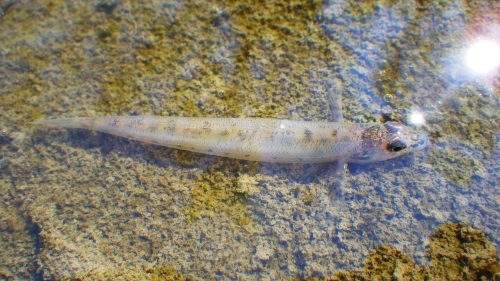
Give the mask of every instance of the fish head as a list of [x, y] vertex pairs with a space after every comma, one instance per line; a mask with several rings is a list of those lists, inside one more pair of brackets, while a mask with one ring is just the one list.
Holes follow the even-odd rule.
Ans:
[[407, 126], [403, 124], [395, 122], [387, 122], [387, 123], [376, 125], [372, 125], [364, 129], [362, 136], [361, 147], [358, 153], [356, 153], [351, 157], [349, 161], [355, 163], [368, 163], [386, 160], [409, 154], [411, 152], [422, 150], [427, 146], [429, 141], [427, 136], [422, 132], [415, 128]]

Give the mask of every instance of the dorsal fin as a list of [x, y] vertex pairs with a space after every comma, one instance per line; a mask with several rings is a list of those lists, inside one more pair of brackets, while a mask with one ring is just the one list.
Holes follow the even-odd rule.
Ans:
[[342, 98], [343, 82], [339, 79], [335, 79], [326, 83], [327, 91], [327, 98], [332, 117], [332, 121], [337, 122], [343, 122], [342, 103]]

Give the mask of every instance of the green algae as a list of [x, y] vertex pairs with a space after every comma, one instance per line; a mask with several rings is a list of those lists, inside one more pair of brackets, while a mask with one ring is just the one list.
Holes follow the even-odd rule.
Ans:
[[[156, 114], [167, 115], [178, 112], [191, 116], [210, 115], [241, 116], [248, 115], [248, 108], [253, 108], [251, 116], [287, 116], [286, 108], [293, 108], [297, 105], [311, 103], [310, 98], [298, 93], [308, 92], [302, 83], [291, 83], [285, 76], [304, 77], [307, 67], [292, 67], [311, 57], [325, 59], [325, 67], [332, 56], [327, 45], [322, 43], [319, 28], [308, 24], [320, 8], [319, 2], [304, 4], [298, 2], [286, 4], [277, 3], [267, 4], [263, 14], [258, 13], [262, 7], [246, 3], [187, 3], [185, 8], [177, 13], [175, 22], [184, 23], [175, 29], [170, 30], [158, 27], [173, 24], [168, 18], [162, 17], [154, 9], [143, 6], [131, 6], [142, 13], [132, 18], [122, 16], [124, 7], [116, 6], [111, 9], [78, 4], [76, 8], [69, 8], [61, 1], [53, 1], [43, 7], [47, 17], [62, 11], [70, 17], [76, 19], [74, 24], [68, 27], [71, 31], [66, 42], [57, 48], [57, 52], [39, 56], [46, 64], [60, 59], [59, 69], [67, 71], [69, 75], [81, 76], [82, 70], [101, 78], [91, 83], [100, 91], [95, 100], [97, 109], [104, 114], [117, 113], [127, 109], [148, 109], [150, 104], [146, 100], [143, 76], [155, 81], [168, 77], [166, 84], [173, 84], [173, 90], [169, 94], [170, 106], [177, 105], [175, 110], [167, 108]], [[227, 38], [227, 43], [236, 54], [216, 60], [210, 52], [211, 45], [221, 45], [209, 35], [225, 33], [224, 28], [237, 32], [235, 38]], [[81, 48], [93, 43], [96, 52], [102, 60], [96, 65], [84, 66], [81, 62], [93, 59], [91, 54], [83, 52]], [[33, 53], [23, 52], [27, 56], [27, 60], [38, 72], [46, 68]], [[270, 100], [264, 96], [253, 97], [255, 89], [261, 92], [276, 92]], [[277, 65], [259, 59], [271, 49], [273, 60]], [[200, 105], [196, 97], [204, 93], [213, 93]], [[34, 110], [29, 119], [40, 118], [41, 110]], [[135, 32], [138, 37], [131, 45], [129, 37], [131, 32]], [[288, 82], [277, 90], [276, 83], [284, 78]], [[260, 83], [251, 78], [256, 75], [263, 75]], [[317, 104], [324, 103], [317, 99], [323, 97], [312, 97]], [[297, 45], [297, 40], [304, 41], [305, 37], [308, 41]], [[141, 28], [132, 31], [130, 25]], [[290, 16], [284, 16], [282, 12], [288, 12]], [[234, 73], [227, 77], [229, 69]], [[193, 30], [192, 26], [203, 26]], [[32, 91], [28, 84], [26, 91]], [[266, 34], [266, 38], [261, 38], [261, 34]], [[255, 74], [255, 69], [262, 73]], [[193, 52], [197, 58], [193, 60]], [[313, 115], [314, 111], [306, 114]], [[227, 65], [234, 62], [233, 66]]]
[[500, 128], [497, 121], [500, 117], [497, 110], [499, 106], [498, 101], [492, 103], [478, 87], [471, 86], [471, 87], [462, 88], [454, 94], [452, 98], [446, 100], [442, 107], [442, 112], [446, 114], [447, 118], [438, 124], [436, 129], [432, 133], [434, 138], [439, 139], [445, 136], [454, 136], [464, 142], [472, 145], [484, 152], [486, 156], [490, 157], [495, 147], [495, 134]]
[[[251, 115], [264, 117], [288, 115], [283, 110], [297, 104], [312, 103], [304, 99], [304, 95], [292, 94], [306, 91], [287, 81], [288, 86], [296, 89], [281, 88], [281, 93], [274, 93], [270, 101], [265, 95], [253, 100], [252, 88], [258, 88], [261, 92], [274, 91], [276, 81], [283, 80], [284, 75], [302, 76], [306, 68], [293, 67], [297, 60], [301, 62], [314, 55], [326, 61], [333, 57], [328, 46], [319, 43], [318, 30], [307, 24], [317, 12], [320, 6], [317, 2], [303, 4], [299, 2], [287, 4], [277, 3], [266, 4], [266, 9], [244, 2], [237, 3], [197, 4], [187, 3], [185, 10], [176, 15], [180, 22], [188, 22], [196, 26], [203, 26], [204, 30], [190, 29], [189, 36], [184, 30], [184, 26], [177, 32], [169, 32], [155, 27], [159, 22], [149, 25], [156, 16], [146, 13], [144, 28], [152, 39], [148, 45], [135, 49], [142, 63], [134, 66], [149, 76], [171, 74], [173, 69], [182, 69], [186, 64], [188, 73], [175, 75], [173, 95], [179, 111], [191, 116], [210, 115], [217, 112], [219, 116], [245, 116], [247, 108], [256, 108]], [[221, 213], [227, 214], [237, 225], [246, 226], [251, 229], [246, 200], [250, 194], [238, 189], [238, 176], [210, 172], [197, 177], [198, 186], [191, 191], [192, 203], [187, 215], [189, 221], [205, 216], [212, 217]], [[125, 71], [111, 80], [119, 83], [110, 83], [99, 103], [103, 111], [124, 109], [129, 103], [138, 100], [124, 94], [133, 92], [133, 77], [123, 76], [130, 71]], [[231, 78], [224, 75], [224, 69], [227, 65], [227, 60], [213, 61], [209, 52], [210, 45], [217, 44], [213, 39], [207, 38], [207, 34], [222, 32], [220, 28], [227, 28], [245, 36], [237, 35], [235, 39], [229, 38], [229, 45], [234, 45], [237, 52], [230, 59], [234, 61], [234, 71]], [[171, 154], [172, 159], [183, 165], [192, 166], [200, 160], [198, 155], [187, 152], [175, 151]], [[280, 65], [270, 64], [259, 59], [272, 48], [272, 58]], [[191, 97], [194, 93], [199, 94], [208, 93], [207, 97], [200, 105]], [[257, 65], [263, 65], [260, 73], [256, 74], [253, 69]], [[265, 80], [256, 84], [255, 79], [248, 79], [256, 75], [262, 75], [256, 80]], [[195, 60], [190, 58], [192, 52], [197, 53], [199, 58]], [[296, 44], [297, 40], [303, 40], [308, 37], [306, 44]], [[176, 45], [169, 44], [166, 39], [175, 39]], [[181, 61], [172, 61], [172, 57], [178, 57]], [[208, 11], [207, 15], [199, 11]], [[284, 11], [292, 15], [285, 16]], [[201, 47], [201, 43], [208, 45]], [[307, 30], [305, 35], [302, 30]]]
[[[372, 251], [366, 259], [364, 268], [360, 271], [338, 272], [333, 277], [319, 279], [313, 278], [305, 280], [329, 280], [333, 281], [366, 280], [462, 280], [492, 280], [500, 270], [495, 246], [481, 231], [474, 229], [466, 224], [447, 223], [441, 226], [430, 239], [428, 247], [428, 254], [430, 261], [430, 266], [419, 266], [406, 254], [388, 245], [382, 245]], [[101, 270], [95, 270], [81, 277], [76, 277], [76, 280], [191, 280], [170, 267], [149, 267], [144, 269], [136, 268], [124, 268]], [[289, 279], [293, 281], [302, 279]]]
[[481, 158], [491, 158], [495, 147], [495, 134], [500, 128], [497, 121], [500, 117], [497, 109], [499, 106], [498, 101], [490, 102], [476, 87], [468, 87], [458, 92], [451, 98], [445, 101], [440, 109], [447, 117], [439, 122], [430, 126], [430, 133], [432, 138], [436, 143], [449, 141], [449, 147], [444, 147], [434, 148], [430, 154], [429, 161], [438, 172], [450, 182], [462, 188], [467, 188], [473, 178], [484, 179], [486, 168], [483, 163], [477, 155], [460, 153], [455, 147], [461, 144], [468, 147], [472, 150], [479, 151]]
[[9, 41], [9, 44], [2, 50], [6, 52], [5, 60], [9, 61], [9, 67], [10, 75], [13, 79], [9, 83], [5, 83], [0, 101], [0, 108], [6, 113], [3, 117], [14, 123], [26, 125], [27, 121], [33, 121], [42, 117], [47, 109], [41, 106], [47, 95], [58, 88], [57, 80], [50, 80], [50, 73], [59, 71], [61, 69], [71, 69], [71, 65], [62, 64], [58, 64], [59, 68], [52, 66], [64, 57], [64, 47], [51, 45], [52, 49], [39, 48], [36, 44], [29, 44], [21, 38], [28, 38], [39, 32], [43, 25], [31, 24], [38, 21], [47, 23], [47, 21], [54, 13], [59, 1], [53, 1], [49, 3], [39, 3], [36, 10], [31, 12], [24, 9], [19, 9], [18, 5], [14, 5], [9, 12], [2, 20], [2, 24], [5, 30], [13, 29], [22, 30], [22, 36], [8, 37], [9, 33], [2, 34], [9, 39], [4, 38], [5, 42]]
[[[34, 238], [29, 231], [29, 226], [22, 215], [14, 206], [10, 206], [0, 201], [0, 247], [2, 247], [2, 251], [0, 251], [0, 279], [5, 280], [29, 280], [35, 271], [33, 260], [35, 259], [33, 251], [33, 246], [35, 243]], [[3, 191], [2, 197], [13, 196], [8, 192]], [[0, 185], [5, 184], [0, 179]]]
[[[481, 179], [484, 175], [485, 168], [478, 156], [465, 153], [463, 149], [457, 150], [457, 146], [467, 147], [471, 151], [479, 151], [480, 157], [490, 158], [495, 147], [495, 132], [499, 131], [498, 118], [498, 101], [491, 98], [491, 94], [470, 78], [458, 77], [457, 69], [464, 67], [443, 62], [442, 60], [452, 54], [458, 55], [456, 50], [464, 47], [462, 29], [445, 33], [434, 33], [422, 39], [420, 25], [412, 23], [412, 19], [408, 18], [409, 24], [403, 37], [391, 40], [387, 46], [388, 59], [381, 61], [375, 82], [375, 93], [386, 102], [389, 107], [397, 110], [396, 118], [404, 121], [413, 109], [406, 105], [417, 102], [422, 105], [421, 111], [427, 115], [428, 120], [423, 129], [427, 131], [431, 141], [440, 147], [433, 145], [428, 160], [444, 179], [445, 177], [449, 183], [465, 188], [470, 185], [472, 178]], [[452, 4], [442, 1], [438, 3], [424, 2], [418, 3], [418, 18], [428, 17], [431, 9], [447, 9]], [[465, 17], [473, 17], [472, 14], [477, 13], [477, 9], [468, 8], [456, 14]], [[416, 44], [412, 49], [404, 48], [409, 44]], [[463, 79], [450, 83], [449, 79]], [[442, 42], [438, 47], [434, 42]]]
[[249, 232], [255, 232], [254, 222], [249, 217], [250, 207], [247, 202], [251, 196], [258, 192], [258, 183], [250, 177], [244, 175], [238, 176], [225, 174], [215, 170], [208, 173], [202, 173], [196, 177], [197, 185], [191, 192], [191, 204], [189, 208], [186, 212], [188, 222], [203, 217], [214, 217], [223, 213], [229, 216], [234, 223], [244, 228]]
[[[313, 2], [309, 5], [298, 2], [292, 2], [288, 4], [276, 2], [266, 2], [261, 8], [250, 3], [236, 2], [228, 7], [229, 15], [234, 11], [235, 16], [231, 18], [235, 29], [245, 34], [243, 38], [238, 38], [242, 47], [238, 55], [235, 74], [238, 79], [245, 79], [243, 85], [248, 85], [242, 89], [245, 93], [253, 88], [268, 92], [270, 97], [263, 97], [256, 94], [246, 95], [248, 100], [253, 101], [253, 96], [261, 100], [261, 105], [256, 104], [257, 111], [255, 115], [264, 117], [273, 116], [287, 116], [285, 110], [290, 108], [298, 111], [299, 115], [305, 114], [295, 105], [307, 103], [315, 103], [311, 100], [306, 101], [303, 94], [311, 89], [302, 88], [301, 84], [290, 82], [289, 77], [301, 77], [306, 80], [309, 58], [318, 58], [327, 65], [329, 58], [326, 44], [321, 39], [319, 28], [313, 25], [308, 25], [310, 19], [318, 10], [318, 5]], [[248, 77], [255, 77], [256, 79], [246, 81]], [[295, 67], [298, 63], [302, 63], [301, 67]], [[265, 60], [268, 56], [272, 63]], [[308, 99], [319, 98], [309, 96]]]
[[26, 122], [37, 120], [42, 116], [42, 107], [37, 102], [37, 98], [45, 91], [47, 91], [47, 87], [40, 76], [40, 73], [34, 70], [44, 67], [46, 62], [42, 59], [36, 58], [30, 59], [30, 55], [34, 55], [34, 51], [29, 48], [22, 48], [21, 52], [25, 55], [19, 56], [16, 67], [19, 72], [23, 73], [21, 79], [2, 95], [0, 102], [0, 107], [5, 112], [14, 116], [21, 116], [23, 121]]
[[[352, 15], [356, 17], [356, 18], [360, 18], [368, 16], [372, 16], [375, 12], [381, 9], [381, 7], [385, 6], [389, 6], [394, 4], [398, 2], [394, 0], [369, 0], [371, 1], [350, 2], [348, 3], [349, 7], [348, 9]], [[332, 1], [326, 1], [327, 3]]]
[[[327, 119], [326, 101], [322, 95], [312, 91], [317, 79], [328, 79], [307, 71], [326, 73], [344, 63], [349, 52], [324, 36], [314, 21], [322, 2], [270, 2], [257, 5], [252, 1], [204, 3], [191, 2], [171, 20], [147, 4], [128, 3], [134, 13], [128, 15], [121, 3], [114, 8], [78, 4], [72, 9], [62, 1], [52, 1], [45, 8], [41, 2], [37, 21], [63, 14], [76, 19], [77, 24], [69, 27], [68, 42], [51, 46], [56, 49], [53, 53], [20, 48], [21, 52], [10, 52], [8, 59], [17, 62], [35, 75], [20, 73], [22, 84], [6, 87], [7, 97], [1, 106], [9, 120], [17, 120], [17, 124], [39, 118], [41, 114], [52, 116], [82, 114], [76, 108], [83, 105], [85, 114], [127, 114], [131, 112], [164, 115], [207, 116], [253, 116]], [[130, 195], [129, 208], [139, 208], [132, 215], [146, 218], [149, 211], [158, 217], [179, 216], [194, 225], [203, 217], [214, 218], [228, 216], [235, 226], [251, 230], [255, 224], [248, 218], [252, 195], [259, 191], [259, 185], [244, 173], [253, 173], [259, 168], [257, 163], [249, 163], [250, 167], [232, 170], [227, 168], [239, 162], [216, 159], [214, 168], [183, 181], [178, 173], [164, 175], [156, 168], [155, 173], [136, 168], [139, 164], [120, 162], [94, 170], [95, 174], [83, 176], [79, 169], [96, 167], [96, 162], [69, 161], [77, 152], [58, 155], [64, 145], [58, 144], [48, 153], [32, 153], [29, 166], [12, 173], [19, 179], [41, 169], [51, 175], [40, 174], [40, 182], [34, 181], [30, 194], [36, 194], [40, 189], [54, 190], [50, 202], [63, 207], [73, 224], [80, 219], [78, 213], [89, 212], [83, 207], [97, 195], [107, 204], [95, 205], [104, 211], [103, 217], [114, 224], [130, 223], [117, 212], [107, 215], [105, 208], [115, 204], [114, 199]], [[480, 131], [482, 126], [490, 127], [479, 119], [470, 124], [460, 125], [468, 116], [460, 116], [448, 131], [433, 127], [432, 133], [435, 140], [439, 134], [459, 135], [461, 141], [476, 142], [480, 147], [491, 148], [488, 131]], [[386, 66], [387, 81], [379, 95], [391, 95], [389, 103], [400, 109], [411, 102], [411, 90], [398, 72], [401, 64], [393, 63]], [[434, 162], [441, 174], [462, 185], [467, 185], [473, 171], [458, 174], [456, 168], [466, 164], [478, 166], [477, 161], [461, 160], [462, 156], [452, 152], [444, 157], [448, 163]], [[384, 262], [388, 272], [398, 271], [395, 262], [410, 268], [411, 263], [404, 254], [397, 254], [394, 249], [382, 247], [371, 263], [373, 268]], [[202, 157], [197, 154], [174, 150], [161, 155], [181, 165], [181, 169], [196, 167]], [[165, 205], [175, 199], [170, 189], [178, 183], [190, 187], [186, 194], [191, 196], [181, 212], [170, 211]], [[71, 78], [65, 83], [54, 84], [40, 74], [55, 62]], [[165, 85], [154, 89], [163, 93], [158, 107], [149, 101], [150, 84], [165, 80]], [[171, 198], [160, 203], [148, 198], [150, 190], [159, 185]], [[317, 189], [300, 188], [301, 199], [309, 206], [315, 204]], [[228, 44], [231, 55], [218, 60], [209, 50]], [[365, 122], [375, 120], [364, 108], [355, 110], [347, 103], [348, 112], [362, 112], [357, 120]], [[372, 15], [377, 8], [371, 0], [360, 8], [359, 15]], [[35, 34], [33, 20], [14, 21]], [[41, 155], [62, 165], [50, 167], [37, 158]], [[79, 195], [61, 189], [59, 184], [70, 190], [76, 186], [85, 192]], [[143, 255], [148, 250], [130, 248], [123, 252]], [[46, 206], [41, 199], [32, 196], [25, 201]], [[115, 255], [113, 246], [108, 245], [102, 252], [108, 256]], [[42, 225], [50, 229], [53, 218], [48, 215]], [[84, 154], [109, 162], [114, 154], [102, 159], [88, 151]], [[78, 92], [66, 88], [55, 91], [61, 85], [72, 85]], [[94, 91], [80, 95], [88, 83]], [[56, 254], [63, 242], [51, 244]], [[444, 154], [435, 153], [430, 161], [438, 160]], [[70, 104], [64, 101], [65, 95], [77, 101]], [[88, 217], [89, 223], [79, 228], [95, 227]], [[101, 146], [103, 141], [85, 140]], [[79, 168], [67, 172], [68, 165]], [[118, 209], [128, 215], [128, 208]], [[110, 236], [117, 230], [107, 229]], [[86, 53], [88, 47], [96, 53]], [[20, 191], [28, 187], [15, 186]], [[38, 209], [28, 212], [38, 214]], [[112, 236], [116, 241], [122, 237]]]
[[416, 266], [414, 262], [409, 256], [394, 248], [388, 245], [382, 245], [370, 253], [365, 262], [365, 265], [363, 270], [359, 272], [344, 272], [336, 274], [336, 276], [327, 280], [398, 280], [425, 280], [423, 269]]
[[428, 275], [441, 280], [494, 280], [500, 272], [500, 267], [496, 247], [484, 233], [466, 224], [449, 224], [439, 228], [431, 238], [428, 248], [428, 254], [431, 262], [428, 268]]
[[372, 251], [366, 259], [364, 268], [360, 271], [340, 272], [329, 278], [323, 279], [306, 279], [310, 280], [352, 281], [385, 280], [456, 280], [494, 280], [500, 271], [500, 267], [495, 245], [486, 237], [484, 233], [466, 224], [447, 223], [438, 228], [431, 238], [427, 247], [430, 264], [426, 266], [419, 266], [406, 254], [388, 245], [382, 245]]
[[94, 281], [117, 280], [134, 280], [157, 281], [187, 281], [192, 279], [182, 276], [178, 271], [173, 268], [169, 267], [149, 267], [145, 268], [116, 268], [104, 270], [99, 269], [92, 272], [88, 273], [83, 276], [77, 276], [71, 280], [86, 281]]
[[313, 187], [301, 190], [300, 194], [301, 196], [301, 198], [304, 203], [304, 204], [309, 206], [313, 204], [317, 199], [318, 191], [316, 187], [315, 186]]
[[434, 148], [430, 151], [428, 161], [432, 165], [436, 171], [451, 183], [462, 189], [466, 190], [469, 188], [470, 184], [473, 179], [482, 179], [485, 175], [485, 168], [481, 161], [469, 155], [459, 155], [455, 150], [448, 148], [444, 149]]

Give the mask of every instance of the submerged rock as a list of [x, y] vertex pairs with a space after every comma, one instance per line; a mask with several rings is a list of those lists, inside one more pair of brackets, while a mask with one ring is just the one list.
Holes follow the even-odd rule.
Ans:
[[500, 273], [497, 251], [495, 246], [481, 231], [474, 229], [466, 224], [447, 224], [437, 230], [431, 239], [428, 248], [428, 256], [431, 261], [428, 270], [429, 277], [439, 277], [439, 280], [491, 280]]
[[[496, 249], [495, 245], [480, 231], [473, 228], [466, 224], [458, 223], [449, 223], [440, 227], [431, 238], [428, 247], [428, 256], [431, 263], [427, 266], [419, 266], [406, 254], [388, 245], [382, 245], [370, 253], [365, 262], [365, 267], [361, 271], [341, 272], [325, 280], [337, 281], [362, 280], [456, 280], [494, 280], [500, 271]], [[109, 270], [105, 272], [99, 271], [92, 272], [76, 279], [79, 280], [115, 280], [119, 279], [130, 280], [191, 280], [171, 268], [157, 267], [159, 268], [133, 269], [128, 268]]]
[[431, 238], [427, 248], [430, 261], [429, 266], [417, 266], [413, 260], [406, 254], [388, 245], [383, 245], [371, 252], [365, 262], [364, 268], [359, 271], [339, 273], [327, 280], [419, 280], [494, 280], [500, 272], [496, 247], [481, 231], [477, 230], [466, 224], [458, 223], [449, 223], [440, 227]]

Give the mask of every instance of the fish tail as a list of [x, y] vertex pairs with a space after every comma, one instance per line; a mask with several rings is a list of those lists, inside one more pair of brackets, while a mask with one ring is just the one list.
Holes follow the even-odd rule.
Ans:
[[88, 128], [92, 126], [95, 121], [95, 118], [63, 118], [59, 119], [52, 119], [38, 120], [33, 122], [34, 125], [41, 126], [51, 127], [62, 128]]

